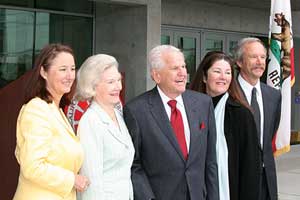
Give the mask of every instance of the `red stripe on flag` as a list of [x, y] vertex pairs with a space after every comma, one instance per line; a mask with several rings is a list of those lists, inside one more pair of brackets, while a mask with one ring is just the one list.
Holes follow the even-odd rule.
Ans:
[[291, 52], [289, 53], [291, 53], [290, 57], [291, 67], [291, 85], [292, 87], [295, 81], [295, 75], [294, 60], [294, 48], [295, 47], [291, 48]]
[[276, 144], [276, 142], [277, 132], [276, 132], [272, 140], [272, 147], [273, 153], [277, 151]]

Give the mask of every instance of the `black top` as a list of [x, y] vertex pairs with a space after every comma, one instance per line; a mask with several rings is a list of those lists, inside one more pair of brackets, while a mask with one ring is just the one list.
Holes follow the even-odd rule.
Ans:
[[214, 107], [216, 107], [216, 106], [220, 100], [224, 95], [225, 93], [222, 94], [214, 97], [212, 97], [212, 99]]
[[[225, 106], [224, 132], [227, 144], [228, 152], [229, 185], [230, 189], [230, 200], [251, 200], [258, 199], [261, 158], [259, 144], [257, 136], [255, 123], [251, 111], [242, 105], [235, 101], [229, 96]], [[215, 107], [224, 94], [212, 98]]]

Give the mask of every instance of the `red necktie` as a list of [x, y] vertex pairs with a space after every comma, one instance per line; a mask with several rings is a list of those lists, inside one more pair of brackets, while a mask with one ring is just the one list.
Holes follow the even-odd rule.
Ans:
[[170, 121], [176, 136], [178, 142], [184, 157], [186, 160], [188, 155], [187, 148], [184, 131], [184, 127], [181, 113], [180, 112], [176, 107], [177, 101], [175, 100], [170, 100], [168, 103], [168, 104], [171, 108], [171, 114]]

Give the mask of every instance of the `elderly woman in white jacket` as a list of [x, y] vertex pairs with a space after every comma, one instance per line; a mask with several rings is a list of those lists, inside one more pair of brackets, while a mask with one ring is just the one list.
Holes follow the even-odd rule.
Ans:
[[118, 64], [115, 58], [111, 56], [103, 54], [99, 54], [90, 57], [83, 63], [77, 74], [77, 89], [75, 97], [78, 100], [88, 100], [92, 103], [80, 120], [78, 128], [78, 132], [85, 155], [84, 161], [80, 173], [88, 177], [90, 181], [90, 184], [86, 191], [78, 194], [78, 198], [82, 200], [133, 200], [133, 192], [131, 180], [131, 167], [134, 155], [134, 149], [131, 138], [125, 125], [121, 111], [115, 107], [120, 103], [119, 95], [122, 88], [121, 81], [121, 76], [118, 70]]

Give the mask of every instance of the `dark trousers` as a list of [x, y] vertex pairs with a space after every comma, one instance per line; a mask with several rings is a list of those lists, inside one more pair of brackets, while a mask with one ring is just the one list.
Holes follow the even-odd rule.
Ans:
[[265, 168], [263, 168], [260, 178], [259, 196], [259, 200], [270, 200], [270, 197], [268, 189], [267, 181], [266, 177]]

